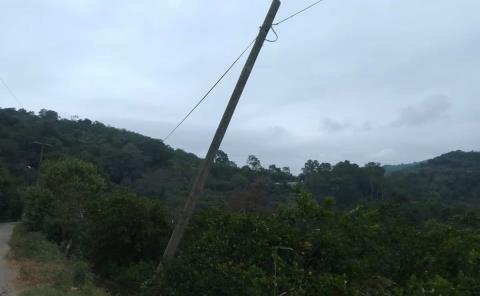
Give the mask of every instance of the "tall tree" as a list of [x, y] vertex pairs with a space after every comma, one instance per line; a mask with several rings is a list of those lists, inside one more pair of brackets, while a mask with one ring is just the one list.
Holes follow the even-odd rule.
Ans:
[[247, 159], [247, 164], [251, 170], [255, 171], [259, 171], [263, 168], [260, 161], [257, 157], [253, 155], [249, 155]]

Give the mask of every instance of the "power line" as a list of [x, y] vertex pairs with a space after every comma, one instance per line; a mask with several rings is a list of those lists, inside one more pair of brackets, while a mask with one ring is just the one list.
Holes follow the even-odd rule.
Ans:
[[230, 71], [235, 65], [255, 42], [256, 38], [243, 50], [243, 51], [236, 59], [220, 77], [206, 93], [199, 101], [190, 111], [180, 122], [174, 129], [172, 129], [170, 133], [164, 138], [164, 142], [181, 126], [185, 121], [196, 109], [207, 97], [216, 87]]
[[[169, 139], [169, 138], [190, 116], [198, 107], [208, 96], [216, 87], [230, 71], [241, 58], [247, 51], [255, 42], [256, 37], [245, 49], [230, 66], [213, 85], [201, 99], [175, 127], [175, 128], [171, 130], [169, 134], [164, 138], [164, 142]], [[273, 23], [271, 27], [272, 32], [274, 33], [276, 38], [273, 40], [265, 40], [271, 42], [276, 42], [278, 39], [278, 35], [274, 30], [273, 26], [277, 26], [285, 22], [310, 9], [318, 4], [324, 0], [318, 0], [301, 10], [283, 19], [276, 23]]]
[[9, 93], [16, 101], [20, 106], [23, 110], [25, 108], [20, 100], [11, 89], [3, 79], [4, 78], [0, 77], [0, 81], [7, 90]]
[[303, 9], [283, 19], [278, 22], [273, 24], [273, 26], [277, 26], [286, 21], [291, 19], [296, 16], [306, 11], [315, 6], [321, 2], [325, 1], [323, 0], [319, 0], [317, 1]]

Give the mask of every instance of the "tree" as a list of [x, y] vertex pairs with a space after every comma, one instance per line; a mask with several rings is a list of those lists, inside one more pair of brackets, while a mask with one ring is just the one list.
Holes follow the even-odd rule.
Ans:
[[323, 172], [328, 172], [332, 170], [332, 165], [329, 163], [321, 163], [318, 167], [318, 171]]
[[220, 164], [227, 165], [229, 163], [229, 159], [227, 154], [221, 150], [218, 150], [214, 158], [214, 163], [216, 164]]
[[237, 173], [232, 176], [230, 181], [232, 184], [234, 188], [244, 188], [248, 183], [248, 177], [247, 179], [244, 175]]
[[[90, 217], [91, 221], [88, 236], [88, 254], [97, 271], [104, 276], [110, 278], [122, 277], [123, 281], [122, 285], [137, 287], [142, 283], [137, 281], [139, 276], [145, 280], [150, 277], [156, 264], [161, 256], [170, 232], [170, 226], [167, 220], [166, 210], [160, 202], [137, 196], [126, 189], [118, 189], [113, 192], [103, 196], [91, 204]], [[132, 271], [143, 266], [150, 266], [149, 273], [129, 276], [128, 270]], [[121, 270], [125, 270], [123, 275]]]
[[27, 223], [35, 228], [39, 228], [43, 230], [49, 238], [64, 246], [68, 255], [70, 251], [79, 249], [79, 245], [84, 238], [86, 229], [88, 228], [88, 212], [89, 204], [93, 201], [105, 190], [106, 186], [105, 180], [101, 176], [94, 165], [77, 159], [70, 159], [56, 161], [49, 161], [45, 162], [41, 169], [40, 178], [40, 187], [36, 188], [29, 188], [24, 192], [25, 206], [25, 218]]
[[312, 175], [318, 172], [320, 165], [318, 161], [316, 160], [309, 160], [305, 163], [304, 168], [302, 168], [303, 175], [307, 176]]
[[378, 199], [383, 196], [383, 191], [384, 181], [385, 169], [380, 165], [382, 164], [376, 163], [371, 162], [367, 163], [363, 169], [366, 173], [368, 177], [369, 187], [369, 193], [372, 198]]
[[58, 113], [56, 112], [51, 110], [41, 109], [39, 112], [39, 116], [49, 121], [55, 121], [59, 119]]
[[273, 165], [269, 165], [268, 169], [270, 173], [276, 174], [277, 173], [281, 173], [281, 169], [276, 167], [276, 165], [272, 164]]
[[247, 186], [236, 191], [230, 199], [229, 202], [229, 207], [232, 209], [249, 212], [262, 212], [267, 211], [270, 207], [269, 193], [268, 191], [270, 180], [264, 177], [257, 177], [254, 182], [247, 185]]
[[247, 164], [251, 170], [256, 171], [260, 171], [262, 168], [260, 160], [255, 156], [253, 155], [249, 155], [247, 160]]
[[22, 221], [24, 225], [26, 225], [29, 230], [34, 231], [43, 231], [48, 235], [50, 239], [54, 239], [57, 234], [54, 226], [52, 225], [56, 223], [57, 217], [55, 211], [56, 207], [55, 202], [55, 198], [51, 192], [43, 187], [35, 186], [23, 188], [21, 195], [24, 205], [24, 209]]
[[223, 166], [237, 167], [235, 163], [234, 162], [229, 160], [228, 154], [221, 150], [218, 150], [214, 158], [214, 164], [218, 165]]

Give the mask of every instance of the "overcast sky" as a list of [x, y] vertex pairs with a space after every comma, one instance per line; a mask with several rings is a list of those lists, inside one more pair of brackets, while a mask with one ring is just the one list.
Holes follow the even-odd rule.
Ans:
[[[235, 114], [221, 149], [240, 165], [244, 164], [249, 153], [258, 156], [264, 166], [274, 163], [280, 166], [289, 166], [297, 173], [308, 158], [333, 163], [347, 159], [362, 164], [367, 162], [398, 163], [422, 160], [456, 149], [480, 150], [480, 0], [326, 0], [318, 6], [278, 27], [279, 39], [277, 43], [266, 43]], [[28, 110], [53, 109], [65, 117], [76, 115], [162, 139], [187, 112], [256, 34], [271, 0], [144, 0], [134, 1], [112, 0], [0, 0], [0, 75], [10, 86]], [[172, 146], [204, 156], [242, 66], [244, 60], [167, 143]], [[279, 19], [308, 5], [314, 0], [284, 0], [278, 15]], [[5, 89], [0, 86], [0, 107], [19, 107]]]

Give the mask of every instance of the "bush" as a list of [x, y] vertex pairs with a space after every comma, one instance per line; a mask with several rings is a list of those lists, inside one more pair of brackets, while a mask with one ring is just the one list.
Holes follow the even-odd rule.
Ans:
[[480, 234], [477, 229], [457, 227], [453, 225], [431, 221], [418, 224], [414, 223], [404, 215], [406, 206], [385, 205], [368, 207], [360, 206], [350, 211], [336, 211], [330, 201], [320, 204], [304, 193], [300, 193], [295, 204], [281, 209], [277, 213], [267, 216], [218, 210], [210, 210], [198, 216], [187, 236], [178, 257], [170, 262], [165, 262], [163, 271], [148, 290], [153, 295], [278, 295], [285, 293], [296, 296], [317, 295], [336, 295], [340, 296], [379, 295], [401, 296], [420, 295], [478, 295], [480, 267]]
[[44, 231], [48, 234], [49, 225], [54, 221], [51, 221], [53, 217], [53, 208], [54, 198], [51, 192], [47, 189], [36, 186], [34, 187], [28, 187], [22, 190], [21, 195], [23, 201], [25, 205], [23, 217], [23, 223], [25, 227], [32, 231]]
[[40, 186], [26, 188], [22, 193], [25, 206], [24, 219], [25, 225], [31, 230], [44, 232], [49, 239], [64, 247], [68, 254], [79, 252], [80, 245], [83, 241], [88, 227], [88, 213], [89, 205], [105, 190], [105, 182], [93, 165], [76, 159], [67, 159], [59, 161], [48, 161], [42, 166], [40, 178]]
[[87, 243], [85, 249], [96, 270], [103, 276], [116, 282], [125, 287], [139, 287], [142, 282], [152, 276], [155, 266], [159, 261], [171, 230], [166, 218], [166, 211], [160, 202], [139, 197], [124, 189], [120, 189], [101, 198], [91, 206], [90, 214], [90, 221], [91, 225]]
[[18, 224], [15, 228], [9, 243], [16, 260], [34, 260], [42, 262], [62, 262], [64, 258], [57, 245], [48, 241], [43, 233], [37, 232], [29, 232], [24, 224]]
[[36, 232], [29, 232], [24, 225], [20, 224], [15, 227], [10, 243], [11, 249], [11, 256], [16, 260], [19, 270], [19, 280], [25, 282], [26, 290], [20, 296], [56, 296], [54, 295], [81, 296], [93, 295], [98, 296], [106, 296], [107, 294], [93, 285], [94, 278], [89, 268], [87, 263], [79, 260], [68, 260], [54, 243], [49, 242], [43, 234]]

